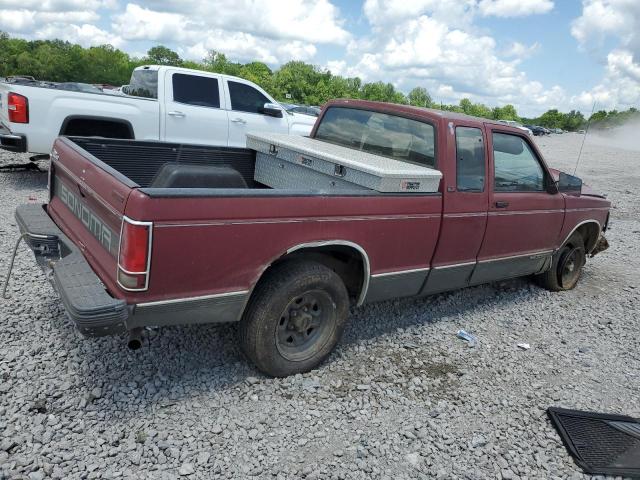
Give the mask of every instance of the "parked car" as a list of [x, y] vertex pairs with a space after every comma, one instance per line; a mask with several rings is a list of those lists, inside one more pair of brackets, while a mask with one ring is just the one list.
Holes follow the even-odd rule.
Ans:
[[556, 128], [552, 130], [553, 133], [558, 134], [563, 134], [564, 132], [564, 130], [560, 128]]
[[533, 125], [524, 125], [524, 127], [530, 129], [534, 136], [538, 136], [545, 135], [546, 133], [544, 128], [539, 126]]
[[303, 114], [312, 116], [317, 117], [319, 116], [321, 110], [319, 107], [311, 106], [307, 106], [301, 105], [303, 106], [294, 106], [288, 109], [289, 112]]
[[[85, 336], [98, 336], [129, 332], [131, 346], [140, 346], [141, 327], [239, 321], [240, 346], [258, 368], [269, 375], [282, 376], [313, 369], [334, 349], [345, 327], [350, 306], [399, 297], [422, 296], [506, 278], [534, 275], [539, 284], [553, 292], [574, 288], [587, 257], [607, 247], [602, 233], [606, 232], [611, 202], [582, 184], [580, 179], [549, 168], [532, 139], [522, 130], [488, 120], [453, 113], [377, 102], [338, 100], [327, 103], [310, 136], [318, 143], [336, 145], [358, 157], [367, 152], [441, 171], [438, 191], [421, 193], [409, 182], [397, 177], [404, 191], [384, 194], [371, 190], [268, 188], [254, 181], [255, 150], [115, 139], [58, 137], [52, 155], [49, 204], [20, 206], [16, 212], [17, 224], [41, 266], [48, 270], [71, 320]], [[304, 168], [314, 161], [302, 154], [290, 160]], [[334, 168], [326, 174], [343, 178], [348, 168]], [[270, 154], [279, 155], [275, 144]]]
[[532, 136], [533, 134], [532, 130], [523, 125], [518, 122], [511, 120], [498, 120], [499, 123], [502, 123], [524, 131], [529, 135]]
[[307, 115], [289, 114], [268, 94], [258, 86], [246, 80], [226, 75], [167, 66], [145, 66], [134, 69], [129, 85], [122, 89], [123, 95], [112, 95], [97, 91], [76, 91], [60, 90], [56, 86], [44, 87], [34, 84], [29, 85], [0, 83], [0, 147], [17, 152], [49, 153], [56, 137], [62, 135], [98, 136], [112, 138], [159, 140], [222, 146], [244, 147], [245, 133], [252, 131], [264, 131], [308, 135], [315, 120]]

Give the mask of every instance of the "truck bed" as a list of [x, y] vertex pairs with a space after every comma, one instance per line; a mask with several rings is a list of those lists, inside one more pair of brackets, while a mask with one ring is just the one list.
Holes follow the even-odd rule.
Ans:
[[240, 148], [182, 144], [153, 141], [142, 141], [87, 137], [69, 137], [73, 142], [96, 159], [104, 163], [135, 183], [137, 187], [144, 188], [153, 187], [153, 182], [161, 169], [169, 164], [196, 165], [222, 167], [228, 167], [238, 172], [244, 180], [249, 188], [264, 188], [254, 182], [255, 154], [253, 150]]

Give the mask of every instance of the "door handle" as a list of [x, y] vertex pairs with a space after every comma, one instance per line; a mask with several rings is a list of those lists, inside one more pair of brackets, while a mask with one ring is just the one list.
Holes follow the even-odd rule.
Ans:
[[179, 118], [182, 118], [186, 116], [187, 115], [182, 112], [178, 111], [170, 111], [169, 110], [168, 115], [171, 116]]
[[509, 206], [509, 202], [503, 201], [496, 201], [495, 203], [495, 207], [498, 208], [506, 208]]
[[236, 123], [242, 124], [246, 124], [247, 123], [246, 120], [245, 120], [241, 118], [234, 118], [236, 119], [232, 119], [231, 122]]

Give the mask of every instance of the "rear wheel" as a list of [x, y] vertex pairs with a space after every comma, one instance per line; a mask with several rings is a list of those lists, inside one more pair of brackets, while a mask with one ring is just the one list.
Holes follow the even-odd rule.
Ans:
[[347, 320], [349, 300], [346, 288], [340, 277], [332, 270], [322, 264], [314, 262], [293, 261], [276, 267], [263, 278], [257, 286], [240, 323], [240, 345], [246, 356], [263, 372], [272, 376], [284, 376], [308, 371], [320, 364], [333, 349], [341, 337]]
[[536, 276], [537, 283], [544, 288], [551, 291], [563, 291], [573, 289], [578, 282], [581, 275], [583, 266], [586, 262], [586, 256], [584, 240], [580, 233], [575, 232], [563, 246], [554, 254], [551, 267], [548, 271]]

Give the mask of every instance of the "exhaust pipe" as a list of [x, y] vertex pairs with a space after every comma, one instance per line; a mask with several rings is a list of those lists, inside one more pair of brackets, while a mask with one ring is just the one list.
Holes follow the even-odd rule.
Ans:
[[129, 331], [129, 337], [127, 345], [130, 350], [137, 350], [142, 347], [143, 337], [143, 328], [139, 327], [133, 329]]

